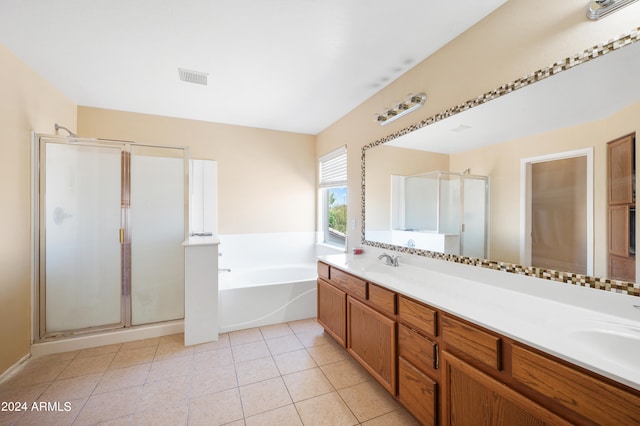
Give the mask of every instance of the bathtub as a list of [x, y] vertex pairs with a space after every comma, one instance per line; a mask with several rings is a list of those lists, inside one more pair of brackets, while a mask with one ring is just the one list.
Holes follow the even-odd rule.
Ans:
[[317, 272], [315, 263], [274, 266], [264, 266], [256, 268], [234, 268], [230, 270], [221, 270], [219, 274], [219, 316], [220, 332], [226, 332], [316, 317], [317, 311]]

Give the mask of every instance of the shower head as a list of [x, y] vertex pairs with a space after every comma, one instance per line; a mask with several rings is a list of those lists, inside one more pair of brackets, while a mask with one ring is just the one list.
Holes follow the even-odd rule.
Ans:
[[56, 134], [57, 134], [58, 130], [61, 129], [67, 131], [71, 137], [77, 137], [77, 134], [73, 132], [67, 128], [63, 126], [61, 126], [57, 123], [55, 123], [54, 126]]

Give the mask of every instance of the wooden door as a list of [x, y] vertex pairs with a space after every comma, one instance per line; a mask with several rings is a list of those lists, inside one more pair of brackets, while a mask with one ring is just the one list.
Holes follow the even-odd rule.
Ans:
[[552, 269], [587, 274], [587, 266], [587, 160], [586, 156], [572, 157], [534, 163], [531, 167], [532, 190], [531, 209], [531, 247], [532, 265]]

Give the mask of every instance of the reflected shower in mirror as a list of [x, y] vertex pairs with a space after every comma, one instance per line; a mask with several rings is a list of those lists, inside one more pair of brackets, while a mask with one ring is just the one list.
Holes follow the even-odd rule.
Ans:
[[[363, 147], [363, 243], [396, 250], [428, 250], [518, 265], [534, 266], [602, 277], [611, 277], [608, 250], [610, 240], [608, 199], [611, 186], [608, 164], [608, 143], [629, 134], [633, 139], [640, 122], [640, 85], [636, 82], [640, 71], [640, 44], [636, 31], [614, 42], [588, 50], [537, 72]], [[462, 192], [482, 198], [486, 191], [483, 221], [486, 234], [482, 239], [485, 250], [465, 251], [465, 231], [470, 229], [471, 216], [453, 213], [460, 233], [432, 225], [439, 211], [449, 203], [451, 178], [464, 180], [464, 188], [468, 185], [466, 177], [487, 177], [475, 183], [479, 188]], [[556, 260], [550, 251], [531, 254], [531, 211], [531, 184], [550, 192], [561, 190], [562, 194], [536, 194], [546, 200], [537, 206], [533, 220], [537, 226], [534, 240], [553, 245], [555, 250], [571, 250], [557, 231], [571, 221], [559, 220], [564, 213], [554, 207], [561, 205], [580, 212], [581, 229], [586, 229], [580, 255], [567, 254], [567, 262], [536, 265], [541, 259]], [[557, 179], [533, 183], [523, 160], [583, 151], [591, 151], [572, 181], [565, 168], [555, 171]], [[414, 234], [393, 235], [397, 232], [454, 234], [461, 240], [449, 246], [444, 240], [439, 247], [421, 245]], [[442, 177], [440, 196], [432, 194], [438, 186], [420, 190], [426, 196], [418, 201], [407, 189], [420, 179]], [[575, 182], [574, 187], [555, 185], [558, 181]], [[465, 204], [471, 202], [454, 194], [453, 198]], [[413, 222], [415, 214], [421, 216], [421, 222]], [[634, 206], [628, 216], [636, 216]], [[629, 218], [629, 226], [636, 222]], [[635, 256], [631, 267], [635, 270]]]

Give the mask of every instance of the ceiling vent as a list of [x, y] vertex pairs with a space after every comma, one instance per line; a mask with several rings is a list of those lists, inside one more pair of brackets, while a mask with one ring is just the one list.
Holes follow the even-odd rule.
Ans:
[[203, 85], [207, 85], [208, 73], [196, 71], [180, 68], [178, 68], [180, 80], [185, 82]]

